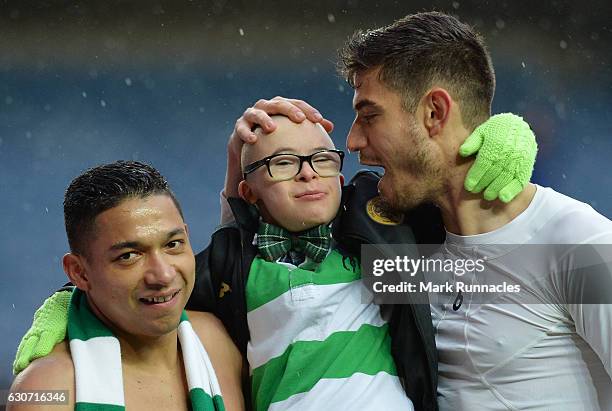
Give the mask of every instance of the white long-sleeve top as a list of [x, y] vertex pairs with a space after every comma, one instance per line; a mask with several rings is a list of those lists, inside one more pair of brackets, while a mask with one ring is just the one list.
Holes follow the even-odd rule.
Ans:
[[[600, 248], [602, 260], [609, 263], [612, 246], [612, 222], [595, 211], [588, 205], [546, 188], [538, 186], [535, 196], [528, 208], [510, 223], [492, 232], [473, 236], [460, 236], [448, 233], [443, 252], [455, 258], [486, 258], [486, 269], [483, 273], [470, 272], [460, 278], [464, 283], [483, 282], [483, 275], [497, 276], [496, 282], [505, 279], [523, 282], [522, 296], [529, 296], [526, 300], [509, 293], [489, 302], [475, 301], [467, 295], [458, 311], [453, 310], [455, 295], [431, 305], [439, 358], [439, 410], [612, 410], [612, 304], [582, 304], [575, 291], [582, 286], [588, 292], [611, 282], [578, 273], [586, 261], [571, 257], [572, 246], [555, 247], [551, 245], [611, 244]], [[521, 244], [521, 250], [506, 246], [501, 245]], [[612, 289], [600, 290], [610, 296]], [[603, 275], [612, 276], [608, 270]]]

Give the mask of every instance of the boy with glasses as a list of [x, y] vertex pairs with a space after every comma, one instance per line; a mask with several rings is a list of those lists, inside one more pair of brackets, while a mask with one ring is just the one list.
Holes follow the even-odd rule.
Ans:
[[[321, 125], [305, 121], [299, 125], [281, 116], [273, 118], [279, 127], [275, 132], [265, 135], [261, 132], [257, 143], [243, 146], [241, 158], [244, 179], [240, 183], [238, 189], [242, 202], [230, 200], [238, 226], [255, 235], [246, 237], [242, 254], [254, 254], [247, 271], [240, 273], [248, 276], [244, 290], [246, 319], [250, 333], [246, 349], [252, 384], [252, 402], [256, 410], [277, 409], [364, 409], [411, 410], [413, 406], [403, 389], [393, 360], [388, 326], [370, 297], [366, 300], [361, 299], [365, 290], [361, 280], [359, 265], [354, 256], [333, 244], [330, 226], [340, 207], [343, 177], [340, 173], [344, 154], [336, 148]], [[219, 237], [216, 232], [208, 249], [213, 275], [215, 266], [213, 254], [230, 249], [229, 244], [218, 244]], [[254, 211], [249, 205], [254, 205], [259, 212], [246, 219], [242, 209]], [[221, 264], [231, 270], [236, 258]], [[221, 312], [224, 298], [220, 298], [218, 308]], [[238, 290], [226, 290], [230, 295]]]
[[[270, 134], [256, 128], [257, 142], [241, 147], [242, 180], [238, 185], [239, 198], [222, 199], [222, 216], [226, 223], [216, 231], [208, 248], [197, 256], [199, 275], [189, 305], [190, 309], [211, 311], [221, 318], [239, 348], [248, 360], [251, 389], [245, 389], [245, 396], [252, 395], [254, 410], [293, 409], [307, 410], [334, 409], [384, 410], [436, 409], [436, 362], [431, 320], [421, 323], [420, 318], [429, 311], [427, 305], [413, 306], [414, 315], [406, 315], [407, 311], [376, 305], [362, 283], [359, 262], [360, 244], [365, 243], [435, 243], [443, 241], [443, 229], [438, 211], [427, 205], [406, 214], [404, 222], [391, 225], [376, 224], [365, 212], [367, 201], [376, 196], [377, 176], [370, 172], [360, 172], [342, 192], [344, 178], [341, 174], [344, 152], [335, 149], [331, 140], [321, 125], [307, 120], [297, 123], [284, 116], [273, 116], [277, 128]], [[510, 130], [525, 122], [513, 115], [505, 126]], [[238, 166], [228, 157], [228, 175]], [[530, 132], [518, 138], [533, 139]], [[405, 367], [407, 357], [411, 368]]]

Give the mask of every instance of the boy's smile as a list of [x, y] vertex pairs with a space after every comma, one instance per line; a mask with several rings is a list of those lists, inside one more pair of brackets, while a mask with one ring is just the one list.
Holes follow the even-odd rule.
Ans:
[[321, 191], [313, 190], [309, 190], [295, 196], [296, 199], [307, 201], [314, 201], [322, 199], [325, 197], [326, 193]]

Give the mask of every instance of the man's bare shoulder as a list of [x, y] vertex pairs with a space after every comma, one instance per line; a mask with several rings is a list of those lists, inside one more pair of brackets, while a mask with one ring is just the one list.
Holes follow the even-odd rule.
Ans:
[[194, 330], [200, 339], [209, 356], [214, 369], [220, 384], [225, 406], [227, 410], [244, 410], [244, 402], [241, 389], [243, 372], [243, 361], [242, 356], [230, 337], [222, 323], [217, 317], [210, 313], [194, 311], [187, 311], [188, 316]]
[[68, 346], [68, 343], [64, 341], [56, 346], [52, 352], [48, 355], [35, 360], [23, 371], [17, 376], [12, 387], [18, 386], [21, 388], [42, 390], [47, 389], [70, 389], [74, 384], [74, 372], [73, 363]]
[[188, 310], [187, 313], [190, 321], [197, 334], [202, 338], [201, 333], [205, 334], [204, 337], [207, 335], [212, 333], [217, 338], [230, 338], [225, 329], [221, 321], [212, 313]]
[[240, 354], [227, 332], [221, 321], [211, 313], [195, 311], [187, 311], [189, 319], [196, 333], [211, 356], [216, 355], [220, 355], [224, 360], [237, 365], [242, 363], [242, 359]]
[[75, 384], [74, 379], [74, 369], [67, 342], [64, 341], [56, 346], [50, 354], [44, 357], [35, 360], [15, 378], [10, 390], [13, 393], [25, 393], [33, 391], [64, 390], [68, 390], [68, 404], [64, 405], [46, 405], [39, 403], [11, 403], [7, 404], [7, 411], [12, 410], [35, 410], [39, 411], [47, 409], [53, 410], [74, 409], [74, 403]]

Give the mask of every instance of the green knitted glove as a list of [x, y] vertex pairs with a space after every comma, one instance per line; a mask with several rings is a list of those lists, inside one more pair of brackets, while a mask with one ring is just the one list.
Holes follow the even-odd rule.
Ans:
[[474, 131], [461, 146], [459, 152], [461, 156], [466, 157], [478, 152], [474, 163], [468, 172], [464, 184], [467, 191], [474, 193], [478, 193], [485, 189], [484, 198], [489, 201], [498, 198], [505, 203], [509, 202], [525, 188], [531, 177], [537, 152], [537, 145], [534, 134], [527, 123], [519, 116], [510, 113], [496, 114], [479, 126]]
[[24, 369], [35, 359], [48, 355], [53, 349], [55, 345], [64, 340], [66, 333], [68, 318], [68, 309], [73, 291], [58, 291], [45, 300], [43, 304], [35, 313], [32, 325], [20, 342], [13, 366], [13, 373], [16, 375]]

